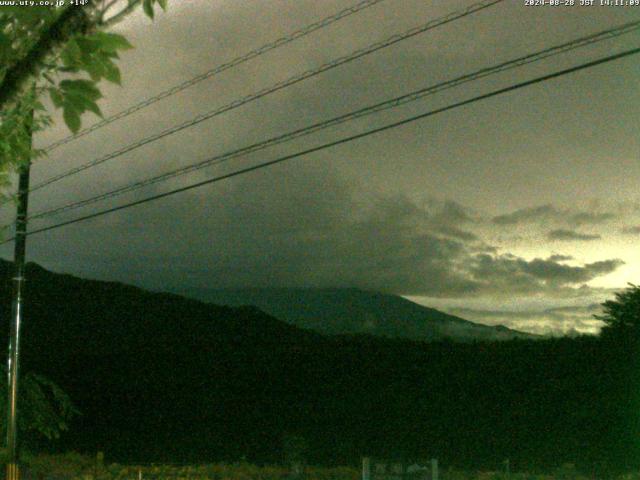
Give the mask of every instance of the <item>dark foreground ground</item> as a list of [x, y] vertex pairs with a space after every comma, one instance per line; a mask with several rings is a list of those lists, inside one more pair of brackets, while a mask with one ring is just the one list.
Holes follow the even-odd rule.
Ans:
[[[343, 467], [323, 468], [306, 466], [301, 473], [295, 474], [291, 468], [280, 466], [259, 466], [243, 462], [231, 464], [183, 465], [155, 465], [151, 464], [125, 465], [101, 462], [99, 459], [74, 453], [62, 455], [45, 455], [29, 456], [25, 459], [21, 477], [24, 480], [38, 479], [43, 480], [140, 480], [144, 479], [165, 480], [325, 480], [361, 480], [362, 474], [358, 467]], [[580, 475], [571, 464], [565, 464], [554, 472], [546, 475], [523, 472], [517, 472], [463, 471], [445, 467], [440, 469], [439, 480], [587, 480], [600, 478]], [[614, 477], [603, 477], [602, 480], [640, 480], [640, 472]], [[391, 480], [391, 478], [373, 475], [371, 480]], [[418, 478], [430, 480], [428, 474]]]

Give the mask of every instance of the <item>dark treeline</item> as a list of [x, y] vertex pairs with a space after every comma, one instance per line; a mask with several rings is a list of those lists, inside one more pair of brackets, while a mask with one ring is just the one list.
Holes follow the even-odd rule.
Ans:
[[[508, 457], [514, 470], [547, 471], [569, 461], [588, 473], [640, 469], [640, 372], [637, 346], [623, 336], [603, 338], [588, 337], [467, 344], [447, 342], [424, 343], [359, 336], [326, 337], [289, 326], [253, 308], [234, 309], [204, 304], [173, 295], [151, 293], [121, 284], [90, 281], [52, 273], [31, 264], [24, 321], [23, 371], [36, 371], [54, 380], [70, 395], [82, 413], [58, 442], [48, 445], [29, 439], [30, 447], [93, 453], [102, 449], [109, 461], [186, 462], [250, 460], [259, 463], [281, 463], [284, 438], [294, 436], [304, 440], [307, 462], [317, 464], [355, 464], [362, 455], [416, 458], [439, 457], [442, 466], [497, 469]], [[2, 314], [7, 318], [9, 307], [9, 281], [2, 288]], [[2, 333], [6, 339], [8, 322], [2, 322]]]

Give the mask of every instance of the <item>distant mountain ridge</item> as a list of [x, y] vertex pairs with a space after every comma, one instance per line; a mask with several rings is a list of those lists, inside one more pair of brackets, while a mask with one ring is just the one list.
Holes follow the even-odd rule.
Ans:
[[427, 341], [449, 339], [459, 341], [479, 341], [508, 340], [516, 338], [535, 338], [535, 335], [515, 331], [503, 326], [492, 326], [482, 325], [417, 304], [399, 296], [351, 288], [303, 289], [206, 289], [176, 290], [175, 293], [210, 303], [235, 307], [252, 305], [272, 316], [295, 326], [327, 335], [356, 334], [367, 334], [383, 337]]

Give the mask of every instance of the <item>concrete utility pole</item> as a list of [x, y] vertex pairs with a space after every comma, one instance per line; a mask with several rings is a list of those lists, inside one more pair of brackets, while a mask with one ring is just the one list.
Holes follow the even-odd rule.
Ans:
[[362, 460], [362, 480], [371, 480], [371, 458], [369, 457], [363, 457]]
[[[19, 363], [20, 329], [23, 313], [23, 298], [24, 292], [27, 220], [30, 167], [30, 159], [26, 159], [25, 163], [19, 170], [18, 200], [17, 209], [14, 254], [14, 266], [12, 311], [8, 357], [7, 437], [6, 442], [9, 460], [7, 464], [6, 480], [19, 480], [19, 455], [17, 439], [17, 419]], [[31, 136], [31, 127], [32, 117], [29, 121], [29, 135]]]
[[434, 458], [432, 459], [431, 460], [431, 480], [438, 480], [439, 476], [438, 467], [438, 460]]

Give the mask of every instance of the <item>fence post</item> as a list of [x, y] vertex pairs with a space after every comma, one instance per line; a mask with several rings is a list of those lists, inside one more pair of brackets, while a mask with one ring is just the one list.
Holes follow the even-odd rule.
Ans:
[[432, 459], [431, 460], [431, 480], [438, 480], [438, 460], [434, 458]]
[[362, 480], [371, 480], [371, 458], [369, 457], [363, 457], [362, 462]]

